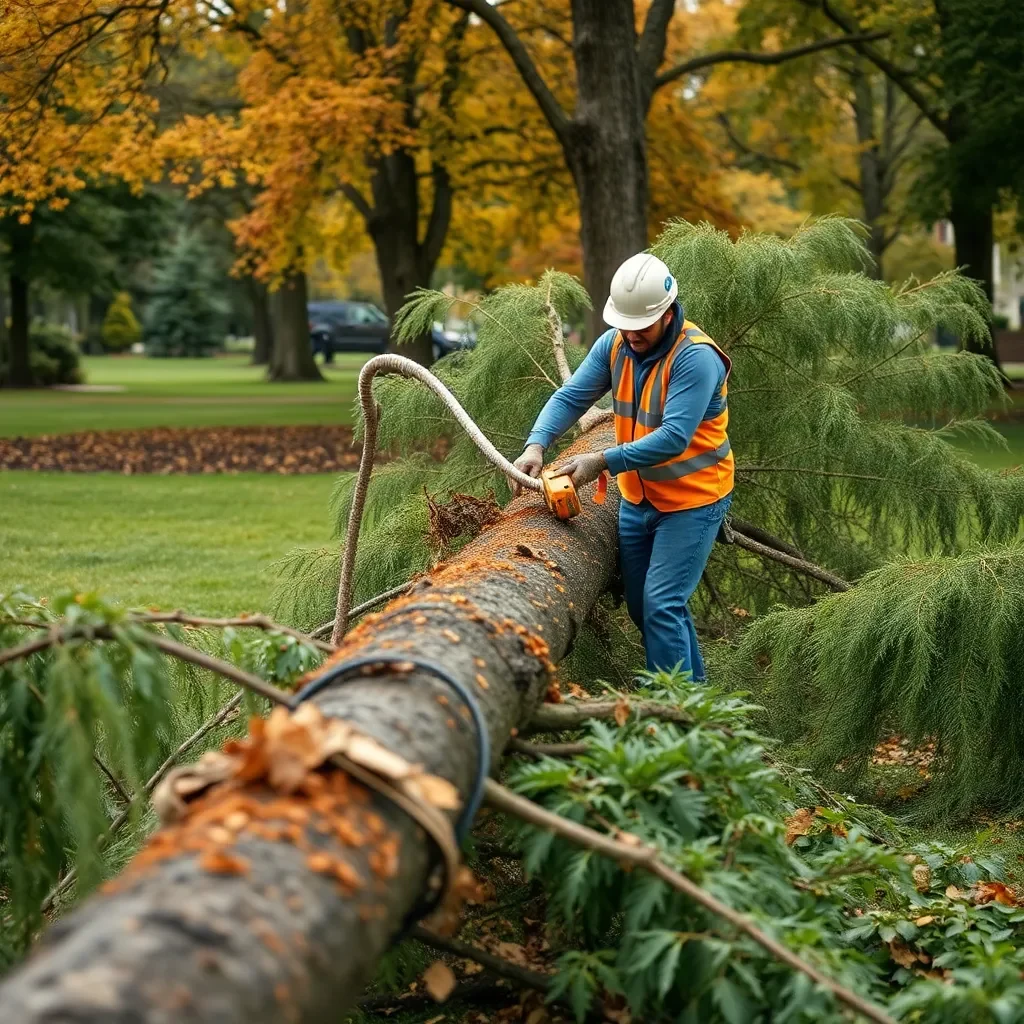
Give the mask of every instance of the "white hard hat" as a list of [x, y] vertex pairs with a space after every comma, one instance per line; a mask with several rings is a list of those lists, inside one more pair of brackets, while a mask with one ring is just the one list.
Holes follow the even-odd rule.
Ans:
[[612, 278], [609, 297], [604, 308], [603, 318], [608, 325], [622, 330], [642, 330], [656, 322], [675, 301], [678, 291], [677, 282], [663, 261], [648, 253], [640, 253], [631, 257], [621, 264]]

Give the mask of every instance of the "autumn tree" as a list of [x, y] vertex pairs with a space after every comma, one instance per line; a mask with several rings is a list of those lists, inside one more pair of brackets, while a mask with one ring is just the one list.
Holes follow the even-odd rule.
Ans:
[[[868, 27], [887, 32], [885, 45], [862, 39], [851, 45], [884, 74], [916, 107], [945, 142], [933, 152], [930, 172], [921, 184], [922, 212], [929, 217], [948, 216], [954, 229], [957, 264], [981, 282], [986, 295], [992, 301], [993, 212], [1003, 188], [1020, 194], [1024, 191], [1024, 155], [1017, 136], [1007, 129], [1024, 118], [1024, 73], [1019, 57], [1020, 41], [1024, 33], [1024, 8], [1014, 0], [989, 0], [983, 4], [965, 0], [932, 0], [928, 3], [898, 3], [879, 8], [841, 0], [797, 0], [804, 10], [813, 9], [818, 23], [856, 34]], [[991, 353], [991, 337], [981, 347]]]
[[866, 272], [881, 279], [886, 254], [892, 244], [916, 222], [911, 195], [916, 178], [915, 165], [928, 143], [929, 129], [922, 116], [892, 82], [859, 55], [844, 47], [785, 65], [766, 77], [737, 69], [732, 75], [713, 75], [703, 83], [695, 102], [711, 112], [724, 149], [731, 151], [734, 167], [775, 176], [799, 197], [798, 202], [813, 215], [840, 212], [859, 218], [867, 226], [867, 246], [873, 260]]
[[[544, 115], [561, 148], [578, 196], [585, 285], [595, 303], [606, 295], [613, 272], [623, 259], [647, 246], [650, 187], [647, 123], [655, 93], [702, 69], [724, 62], [778, 63], [851, 41], [849, 32], [786, 50], [762, 51], [724, 49], [688, 56], [667, 50], [670, 25], [678, 15], [675, 0], [654, 0], [644, 9], [630, 0], [573, 0], [567, 12], [564, 5], [514, 5], [508, 12], [483, 0], [445, 0], [450, 5], [472, 13], [494, 31]], [[554, 19], [566, 24], [575, 71], [575, 87], [570, 109], [554, 92], [531, 50], [532, 35]]]

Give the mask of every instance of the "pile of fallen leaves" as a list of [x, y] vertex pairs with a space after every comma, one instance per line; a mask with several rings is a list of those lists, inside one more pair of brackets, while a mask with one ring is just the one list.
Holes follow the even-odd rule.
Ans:
[[[86, 473], [103, 471], [133, 474], [208, 474], [254, 472], [287, 475], [356, 470], [361, 451], [353, 442], [352, 427], [335, 425], [193, 428], [158, 428], [118, 431], [90, 431], [59, 435], [0, 438], [0, 469]], [[439, 448], [431, 453], [440, 458], [444, 451]], [[386, 461], [386, 455], [379, 454], [376, 461]]]
[[906, 738], [898, 736], [889, 736], [875, 748], [871, 758], [872, 766], [900, 766], [914, 768], [922, 778], [930, 778], [930, 769], [935, 757], [936, 751], [934, 742], [928, 742], [916, 747]]

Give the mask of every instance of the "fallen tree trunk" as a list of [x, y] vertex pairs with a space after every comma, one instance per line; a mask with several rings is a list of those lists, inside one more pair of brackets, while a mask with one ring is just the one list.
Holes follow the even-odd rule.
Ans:
[[[189, 806], [182, 821], [159, 831], [116, 881], [49, 929], [31, 958], [0, 986], [5, 1018], [21, 1022], [166, 1022], [184, 1019], [212, 1024], [336, 1024], [344, 1010], [355, 1004], [375, 965], [423, 894], [433, 855], [423, 831], [396, 807], [341, 779], [340, 769], [324, 770], [326, 791], [296, 791], [284, 798], [264, 781], [220, 784]], [[554, 519], [535, 493], [516, 498], [499, 521], [452, 559], [348, 634], [336, 658], [407, 652], [442, 663], [475, 696], [483, 712], [495, 761], [514, 732], [529, 721], [550, 683], [550, 667], [565, 655], [581, 623], [607, 584], [615, 562], [618, 495], [613, 483], [606, 504], [596, 507], [585, 490], [583, 515], [566, 523]], [[432, 675], [389, 666], [372, 675], [329, 685], [312, 698], [326, 715], [344, 718], [401, 756], [454, 783], [465, 801], [474, 783], [477, 739], [457, 697]], [[601, 450], [610, 444], [610, 430], [602, 425], [580, 438], [571, 451]]]

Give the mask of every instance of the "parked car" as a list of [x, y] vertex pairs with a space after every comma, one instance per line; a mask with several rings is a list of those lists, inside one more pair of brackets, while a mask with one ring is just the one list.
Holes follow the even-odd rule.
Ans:
[[[320, 354], [326, 363], [331, 363], [336, 352], [366, 352], [378, 355], [386, 350], [390, 337], [390, 322], [387, 316], [372, 303], [349, 300], [324, 300], [307, 303], [311, 344], [314, 354]], [[454, 323], [448, 328], [436, 321], [432, 326], [433, 358], [437, 359], [459, 349], [472, 348], [477, 341], [472, 323]]]
[[475, 327], [471, 321], [449, 321], [448, 326], [436, 320], [432, 325], [433, 354], [435, 359], [461, 349], [471, 349], [475, 346], [477, 341]]
[[388, 317], [370, 302], [327, 300], [310, 302], [307, 306], [311, 344], [314, 354], [321, 354], [326, 364], [332, 362], [335, 353], [349, 351], [379, 354], [385, 351], [390, 337], [390, 323]]

